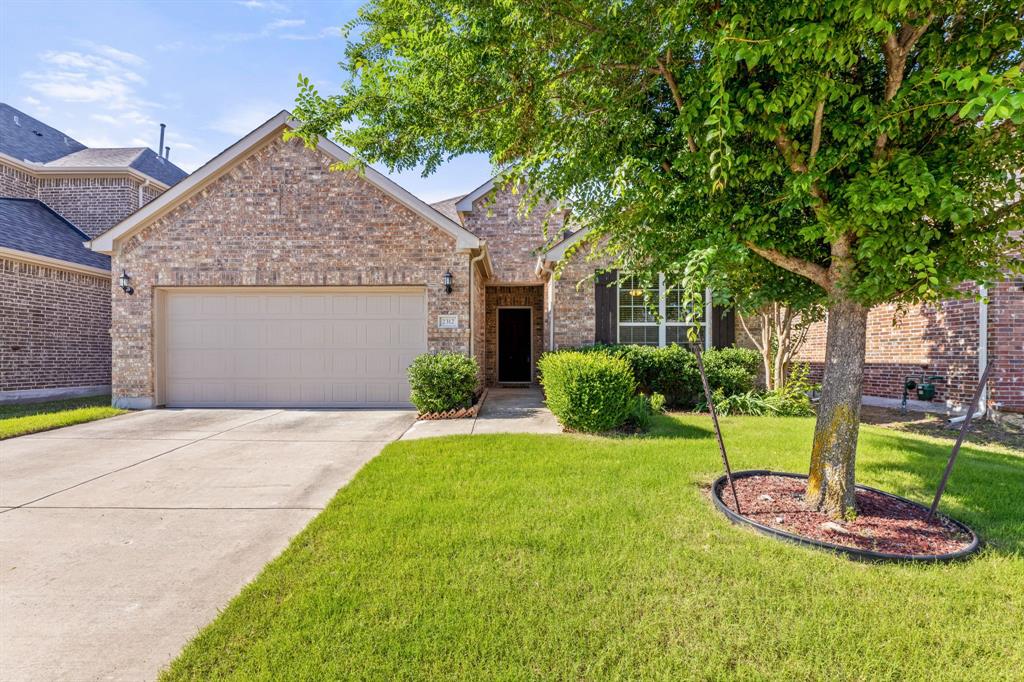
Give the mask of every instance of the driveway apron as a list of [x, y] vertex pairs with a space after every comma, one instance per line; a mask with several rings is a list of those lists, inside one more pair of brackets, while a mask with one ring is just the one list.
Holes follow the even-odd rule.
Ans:
[[408, 429], [415, 414], [400, 410], [148, 410], [0, 442], [0, 680], [152, 680], [192, 637], [303, 528], [362, 465]]

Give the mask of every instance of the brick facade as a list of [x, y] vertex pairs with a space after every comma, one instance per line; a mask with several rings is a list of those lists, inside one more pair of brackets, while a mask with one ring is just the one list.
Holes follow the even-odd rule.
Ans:
[[[971, 298], [942, 301], [935, 305], [918, 305], [901, 312], [895, 305], [876, 306], [869, 312], [864, 395], [899, 400], [902, 396], [904, 381], [908, 376], [941, 375], [946, 379], [936, 383], [935, 405], [947, 404], [959, 409], [971, 399], [978, 380], [979, 304]], [[988, 354], [995, 363], [990, 381], [990, 402], [1007, 411], [1024, 411], [1024, 293], [1020, 282], [1005, 282], [990, 290]], [[826, 322], [822, 321], [812, 326], [806, 342], [796, 358], [796, 362], [809, 362], [814, 380], [820, 381], [824, 363]], [[737, 338], [744, 334], [738, 329]]]
[[8, 164], [0, 163], [0, 197], [25, 198], [33, 199], [38, 198], [38, 187], [36, 178]]
[[[427, 290], [427, 348], [468, 353], [469, 255], [456, 249], [454, 238], [395, 201], [355, 173], [328, 171], [334, 159], [303, 147], [299, 140], [285, 142], [278, 137], [249, 153], [238, 164], [153, 223], [121, 243], [113, 255], [114, 272], [125, 269], [131, 274], [136, 291], [132, 297], [115, 290], [113, 309], [113, 390], [115, 398], [142, 405], [156, 401], [153, 315], [154, 287], [421, 285]], [[443, 314], [459, 314], [459, 329], [437, 329], [437, 318]], [[444, 293], [442, 277], [449, 268], [455, 277], [453, 293]]]
[[519, 212], [522, 195], [504, 187], [476, 200], [473, 205], [473, 211], [462, 216], [465, 227], [486, 242], [493, 262], [493, 283], [512, 284], [541, 283], [541, 279], [535, 272], [538, 255], [545, 242], [545, 220], [549, 220], [547, 227], [548, 235], [561, 231], [563, 221], [558, 213], [547, 218], [550, 205], [541, 205], [525, 216]]
[[133, 178], [121, 177], [45, 177], [38, 180], [37, 198], [84, 232], [91, 238], [105, 231], [139, 208], [141, 182]]
[[518, 286], [487, 286], [486, 303], [484, 372], [488, 386], [497, 383], [497, 349], [498, 327], [498, 307], [530, 307], [532, 311], [533, 330], [531, 351], [534, 368], [534, 375], [536, 375], [536, 363], [544, 349], [544, 293], [542, 285], [522, 285]]
[[109, 333], [111, 281], [106, 277], [74, 272], [6, 258], [0, 261], [0, 391], [15, 391], [110, 385], [111, 346]]

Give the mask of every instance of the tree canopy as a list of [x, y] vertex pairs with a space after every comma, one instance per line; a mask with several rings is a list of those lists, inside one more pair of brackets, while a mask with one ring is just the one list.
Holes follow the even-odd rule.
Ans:
[[963, 280], [989, 281], [1013, 267], [1011, 233], [1021, 226], [1020, 198], [1024, 150], [1018, 127], [1024, 120], [1020, 5], [1013, 2], [839, 1], [770, 3], [373, 0], [351, 26], [343, 67], [350, 73], [340, 92], [323, 96], [301, 76], [297, 113], [303, 135], [330, 134], [364, 160], [403, 169], [423, 164], [429, 174], [450, 157], [484, 151], [509, 178], [526, 178], [539, 196], [571, 201], [574, 220], [590, 225], [632, 269], [675, 273], [695, 257], [710, 259], [709, 273], [740, 300], [803, 303], [823, 300], [841, 280], [847, 294], [864, 304], [919, 301], [953, 295]]

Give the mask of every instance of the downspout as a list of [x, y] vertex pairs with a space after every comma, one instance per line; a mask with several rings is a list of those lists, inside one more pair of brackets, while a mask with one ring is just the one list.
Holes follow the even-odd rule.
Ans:
[[474, 357], [475, 338], [473, 301], [475, 292], [474, 280], [475, 270], [475, 265], [486, 257], [487, 253], [486, 246], [486, 242], [481, 242], [480, 253], [471, 259], [469, 265], [469, 322], [470, 334], [469, 353], [470, 357]]
[[[988, 362], [988, 315], [987, 288], [979, 284], [979, 294], [981, 298], [978, 313], [978, 331], [979, 335], [978, 354], [978, 377], [980, 381]], [[972, 417], [972, 421], [984, 417], [987, 411], [988, 393], [987, 385], [981, 390], [978, 408]], [[948, 419], [949, 426], [958, 425], [966, 419], [966, 414]], [[969, 410], [974, 406], [968, 406]]]
[[554, 301], [555, 297], [555, 285], [554, 268], [541, 260], [540, 264], [540, 273], [549, 275], [548, 282], [549, 289], [548, 304], [548, 311], [549, 351], [555, 351]]

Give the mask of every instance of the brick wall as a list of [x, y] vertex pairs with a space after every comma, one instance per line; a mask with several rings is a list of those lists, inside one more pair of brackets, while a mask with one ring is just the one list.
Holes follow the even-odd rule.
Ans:
[[536, 374], [536, 363], [544, 347], [544, 295], [542, 286], [488, 286], [486, 295], [485, 368], [486, 383], [491, 386], [497, 382], [497, 334], [498, 308], [506, 306], [514, 307], [527, 306], [532, 309], [533, 332], [532, 337], [532, 354], [534, 365], [534, 374]]
[[138, 208], [140, 183], [132, 178], [102, 177], [85, 178], [71, 177], [44, 177], [39, 179], [38, 198], [89, 236], [94, 237], [113, 226]]
[[0, 259], [0, 391], [96, 386], [110, 384], [110, 299], [111, 283], [109, 278], [72, 272], [15, 260]]
[[1024, 413], [1024, 276], [998, 284], [989, 291], [990, 300], [988, 325], [989, 329], [989, 356], [995, 361], [989, 386], [989, 400], [1000, 409]]
[[36, 179], [24, 172], [6, 164], [0, 162], [0, 196], [15, 198], [37, 198], [38, 190]]
[[[550, 206], [542, 205], [524, 217], [518, 213], [522, 195], [503, 189], [478, 199], [473, 205], [475, 210], [463, 217], [466, 228], [487, 242], [494, 269], [492, 281], [496, 283], [540, 283], [540, 279], [535, 272], [538, 253], [545, 243], [545, 219]], [[560, 216], [552, 216], [547, 228], [550, 235], [561, 230], [562, 220]]]
[[554, 348], [575, 347], [595, 344], [595, 281], [593, 275], [597, 269], [607, 267], [609, 260], [605, 257], [591, 257], [591, 247], [585, 245], [569, 255], [558, 271], [554, 286]]
[[[153, 288], [192, 286], [290, 286], [425, 285], [427, 292], [427, 332], [429, 349], [468, 352], [468, 276], [456, 276], [452, 295], [443, 292], [443, 272], [468, 273], [468, 254], [456, 252], [455, 239], [396, 202], [354, 172], [332, 173], [327, 169], [334, 160], [317, 151], [305, 149], [300, 141], [283, 142], [277, 137], [183, 203], [123, 243], [114, 255], [113, 270], [128, 269], [136, 289], [134, 297], [115, 291], [113, 307], [113, 391], [116, 398], [154, 399], [153, 324]], [[459, 314], [459, 330], [437, 329], [437, 317], [442, 314]]]
[[[905, 379], [909, 376], [942, 375], [946, 381], [936, 383], [935, 403], [941, 405], [947, 401], [958, 408], [970, 400], [976, 387], [978, 375], [978, 318], [979, 304], [972, 299], [945, 300], [935, 305], [919, 305], [900, 312], [895, 305], [876, 306], [869, 312], [864, 395], [894, 399], [901, 399]], [[1019, 284], [1003, 283], [989, 292], [989, 355], [996, 363], [990, 384], [992, 401], [1002, 403], [1003, 409], [1024, 412], [1024, 297]], [[814, 324], [796, 360], [810, 363], [815, 380], [821, 381], [824, 358], [826, 322]]]
[[485, 333], [486, 323], [486, 295], [487, 289], [485, 276], [476, 265], [472, 265], [477, 270], [473, 273], [472, 310], [472, 317], [471, 321], [473, 354], [478, 364], [478, 381], [481, 387], [487, 386], [486, 359], [486, 337]]

